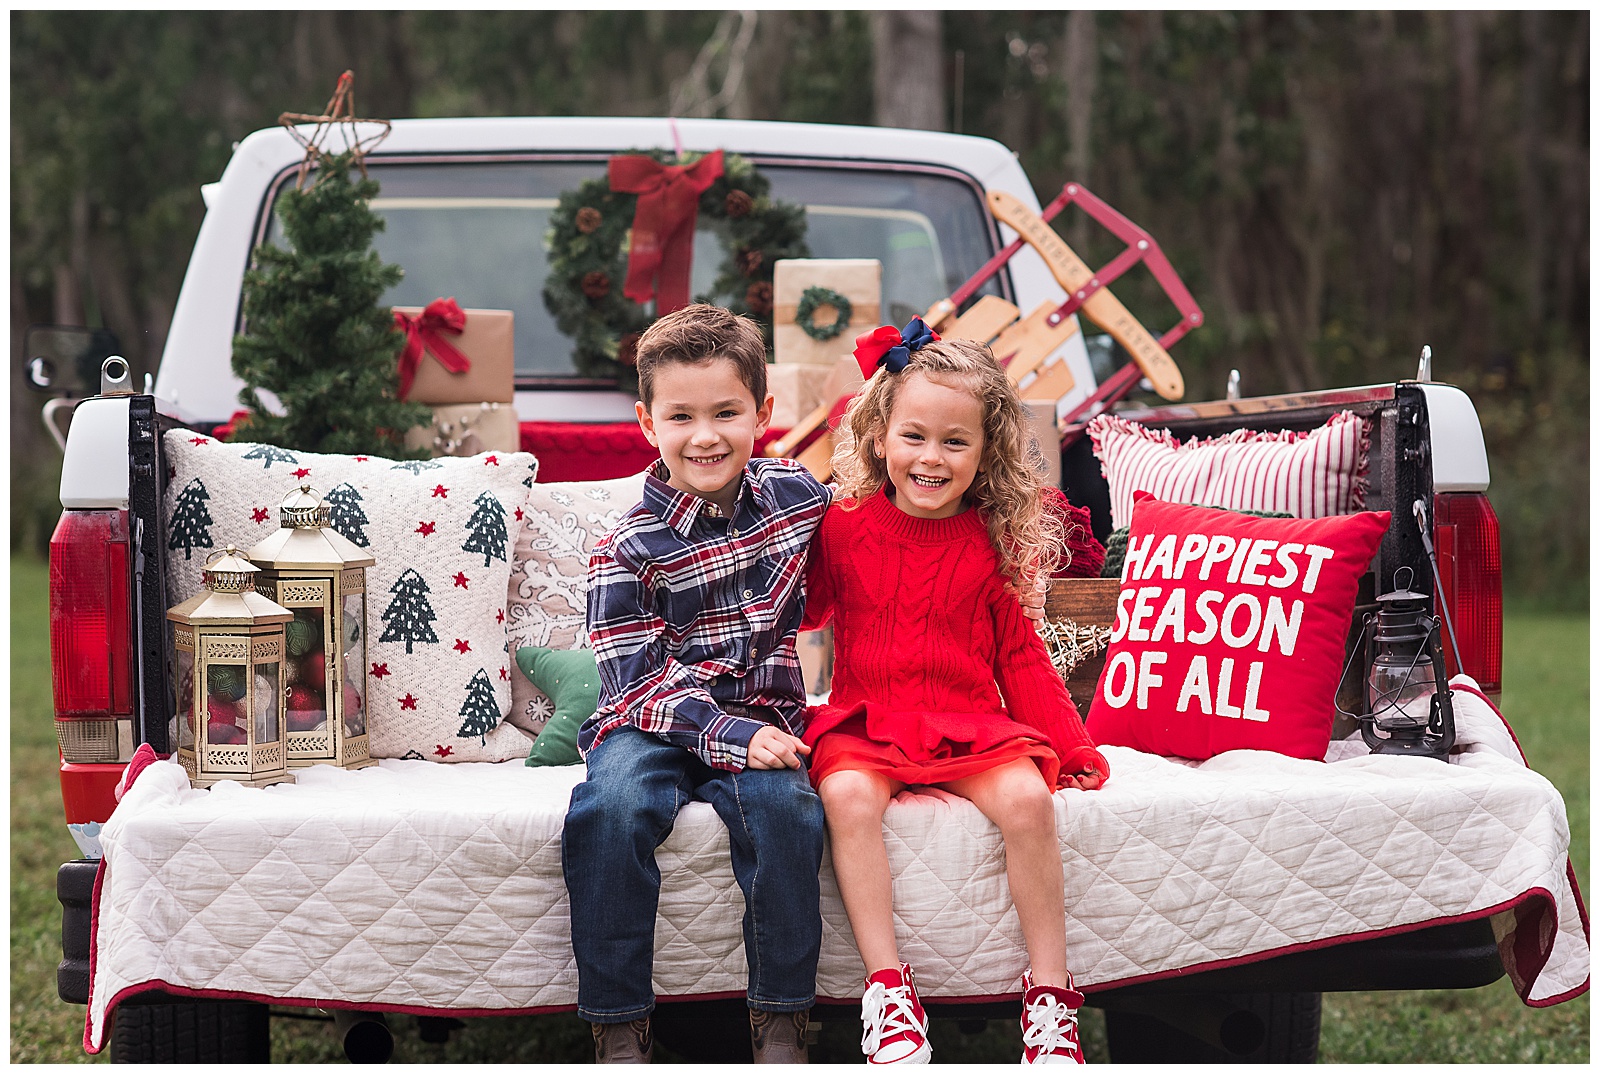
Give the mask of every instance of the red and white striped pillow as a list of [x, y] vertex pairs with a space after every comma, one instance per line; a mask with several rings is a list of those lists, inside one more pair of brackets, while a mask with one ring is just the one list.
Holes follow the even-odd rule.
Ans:
[[1164, 501], [1216, 507], [1235, 511], [1284, 512], [1298, 518], [1315, 518], [1352, 513], [1365, 507], [1370, 436], [1367, 420], [1347, 410], [1331, 417], [1323, 426], [1307, 432], [1239, 430], [1221, 437], [1179, 443], [1172, 434], [1109, 415], [1100, 415], [1086, 429], [1109, 485], [1113, 528], [1127, 526], [1131, 520], [1134, 491], [1145, 491]]

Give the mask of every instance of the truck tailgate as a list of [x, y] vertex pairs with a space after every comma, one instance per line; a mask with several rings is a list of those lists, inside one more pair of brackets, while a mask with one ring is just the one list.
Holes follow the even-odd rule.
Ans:
[[[113, 1005], [143, 990], [266, 998], [290, 1004], [505, 1013], [570, 1008], [577, 997], [558, 841], [568, 796], [583, 769], [387, 760], [367, 770], [309, 769], [295, 783], [257, 791], [229, 783], [194, 792], [175, 763], [147, 768], [106, 827], [86, 1046], [99, 1049]], [[1560, 795], [1526, 766], [1497, 712], [1470, 689], [1458, 690], [1462, 750], [1452, 763], [1369, 755], [1360, 742], [1332, 742], [1326, 764], [1243, 750], [1195, 764], [1108, 746], [1114, 778], [1099, 792], [1059, 791], [1056, 806], [1067, 884], [1069, 959], [1088, 992], [1457, 921], [1493, 917], [1506, 966], [1525, 1001], [1542, 1004], [1582, 989], [1588, 978], [1588, 934], [1567, 869], [1568, 831]], [[999, 833], [969, 802], [934, 790], [901, 794], [885, 815], [902, 945], [930, 1001], [1011, 996], [1027, 959], [1008, 892]], [[743, 995], [742, 904], [729, 867], [725, 830], [705, 803], [690, 803], [658, 855], [663, 877], [655, 988], [666, 997]], [[820, 997], [858, 996], [861, 974], [830, 867], [825, 865]]]

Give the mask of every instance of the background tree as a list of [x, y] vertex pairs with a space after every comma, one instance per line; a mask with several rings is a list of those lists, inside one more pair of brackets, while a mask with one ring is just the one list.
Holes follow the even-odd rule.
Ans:
[[[1078, 178], [1156, 235], [1208, 315], [1177, 351], [1194, 398], [1221, 395], [1229, 368], [1240, 369], [1247, 393], [1391, 380], [1412, 374], [1421, 345], [1433, 346], [1437, 375], [1470, 390], [1485, 424], [1510, 591], [1583, 604], [1588, 576], [1589, 13], [1585, 11], [1050, 11], [614, 11], [15, 12], [12, 23], [12, 314], [14, 349], [29, 320], [106, 325], [122, 338], [138, 379], [156, 365], [186, 257], [203, 211], [198, 186], [218, 177], [235, 139], [273, 123], [286, 101], [323, 100], [332, 74], [356, 70], [364, 109], [380, 115], [698, 115], [865, 124], [888, 121], [892, 88], [916, 81], [927, 121], [894, 110], [893, 121], [997, 138], [1017, 151], [1043, 198]], [[13, 372], [13, 542], [43, 544], [58, 512], [49, 468], [30, 464], [44, 444], [37, 399], [20, 392]], [[878, 64], [874, 30], [892, 16], [922, 26], [921, 52]], [[1172, 312], [1147, 277], [1135, 273], [1117, 292], [1146, 321], [1167, 324]], [[1106, 235], [1073, 212], [1059, 226], [1087, 258], [1109, 257]]]

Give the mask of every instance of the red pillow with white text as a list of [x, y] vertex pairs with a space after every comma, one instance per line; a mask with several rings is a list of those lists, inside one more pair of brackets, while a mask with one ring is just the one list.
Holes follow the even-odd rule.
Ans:
[[1132, 747], [1150, 753], [1202, 760], [1233, 749], [1262, 749], [1313, 761], [1325, 757], [1335, 711], [1334, 704], [1358, 587], [1390, 522], [1389, 512], [1367, 512], [1314, 519], [1256, 518], [1228, 511], [1170, 503], [1138, 491], [1135, 496], [1128, 548], [1107, 660], [1085, 724], [1095, 743]]

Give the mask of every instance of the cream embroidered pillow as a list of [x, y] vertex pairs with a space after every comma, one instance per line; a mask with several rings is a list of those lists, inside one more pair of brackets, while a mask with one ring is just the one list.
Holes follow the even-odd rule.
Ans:
[[376, 757], [461, 761], [498, 761], [526, 757], [527, 739], [502, 721], [509, 706], [513, 665], [506, 646], [504, 601], [522, 506], [538, 467], [534, 456], [519, 452], [401, 462], [368, 456], [323, 455], [254, 444], [228, 444], [191, 431], [175, 430], [165, 436], [170, 479], [166, 493], [168, 601], [174, 605], [197, 591], [205, 555], [228, 544], [247, 550], [279, 525], [278, 503], [296, 486], [309, 483], [330, 507], [334, 529], [375, 556], [367, 578], [367, 646], [371, 754]]
[[[506, 602], [506, 630], [512, 654], [526, 645], [561, 650], [587, 647], [586, 609], [588, 561], [596, 541], [642, 499], [644, 473], [612, 480], [533, 484], [523, 505], [524, 515], [518, 528]], [[512, 671], [512, 710], [507, 720], [534, 738], [554, 710], [552, 702], [517, 670]]]

